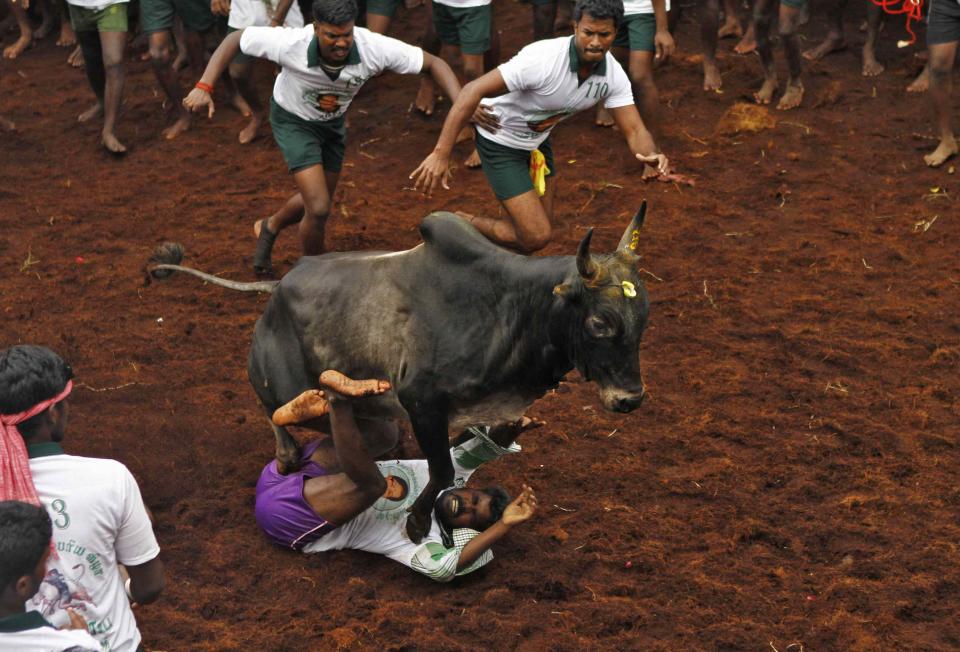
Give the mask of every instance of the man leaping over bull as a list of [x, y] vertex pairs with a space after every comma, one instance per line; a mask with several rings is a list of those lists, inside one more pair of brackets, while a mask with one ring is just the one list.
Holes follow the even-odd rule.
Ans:
[[485, 462], [520, 450], [514, 441], [522, 431], [540, 425], [530, 419], [493, 429], [472, 428], [466, 433], [470, 438], [450, 450], [455, 470], [454, 487], [440, 494], [435, 503], [430, 530], [420, 543], [412, 543], [403, 528], [408, 510], [430, 477], [426, 459], [374, 462], [371, 454], [393, 447], [399, 433], [394, 423], [384, 425], [353, 417], [352, 400], [389, 391], [390, 383], [379, 380], [355, 381], [336, 371], [325, 371], [320, 378], [323, 390], [308, 390], [275, 412], [272, 420], [280, 426], [327, 417], [332, 437], [303, 447], [303, 467], [297, 472], [281, 476], [273, 460], [264, 468], [256, 487], [256, 520], [269, 539], [277, 545], [309, 553], [340, 549], [356, 549], [385, 555], [437, 581], [447, 581], [480, 568], [493, 558], [490, 547], [504, 536], [511, 527], [532, 517], [538, 501], [528, 485], [513, 502], [502, 488], [468, 489], [463, 486], [475, 469]]
[[579, 0], [574, 10], [574, 36], [538, 41], [523, 48], [513, 59], [464, 86], [448, 115], [434, 150], [411, 175], [416, 187], [430, 194], [438, 183], [447, 189], [450, 176], [450, 155], [457, 136], [472, 117], [477, 124], [476, 146], [486, 178], [508, 216], [503, 220], [459, 213], [490, 240], [522, 253], [531, 253], [543, 248], [550, 241], [556, 173], [550, 138], [551, 131], [562, 119], [603, 102], [639, 163], [649, 166], [645, 177], [669, 174], [668, 160], [660, 151], [636, 109], [630, 80], [610, 51], [625, 11], [621, 0]]

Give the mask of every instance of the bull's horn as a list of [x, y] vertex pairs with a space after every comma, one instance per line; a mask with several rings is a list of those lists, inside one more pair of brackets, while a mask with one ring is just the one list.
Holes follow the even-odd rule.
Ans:
[[640, 233], [645, 217], [647, 206], [646, 199], [642, 203], [622, 237], [618, 247], [618, 251], [623, 251], [639, 258], [638, 248], [639, 246]]
[[592, 258], [590, 252], [590, 244], [594, 228], [590, 228], [579, 244], [577, 256], [577, 268], [581, 276], [585, 280], [590, 281], [595, 279], [599, 272], [599, 266]]

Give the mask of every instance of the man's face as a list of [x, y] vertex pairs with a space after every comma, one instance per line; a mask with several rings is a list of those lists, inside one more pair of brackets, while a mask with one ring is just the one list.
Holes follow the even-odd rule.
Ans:
[[455, 528], [467, 528], [482, 530], [492, 525], [493, 517], [491, 511], [491, 498], [489, 494], [478, 490], [464, 489], [448, 490], [440, 499], [439, 510], [447, 524]]
[[579, 21], [574, 24], [575, 32], [575, 45], [581, 62], [597, 63], [601, 61], [612, 46], [617, 31], [613, 19], [595, 19], [585, 12]]
[[314, 28], [318, 41], [321, 58], [329, 64], [342, 65], [346, 60], [353, 43], [353, 37], [354, 21], [341, 25], [335, 25], [328, 23], [320, 23], [314, 22]]

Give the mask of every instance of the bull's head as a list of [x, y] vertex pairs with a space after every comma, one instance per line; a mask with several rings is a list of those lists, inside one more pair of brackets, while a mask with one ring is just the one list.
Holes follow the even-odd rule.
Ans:
[[631, 222], [613, 254], [593, 256], [590, 251], [592, 228], [579, 244], [576, 261], [577, 271], [554, 289], [566, 318], [561, 320], [569, 330], [563, 334], [568, 344], [568, 351], [572, 361], [585, 378], [598, 384], [603, 405], [610, 411], [629, 412], [639, 406], [644, 397], [644, 385], [641, 374], [639, 355], [640, 340], [647, 323], [649, 302], [646, 290], [637, 268], [640, 231], [646, 211], [645, 200]]

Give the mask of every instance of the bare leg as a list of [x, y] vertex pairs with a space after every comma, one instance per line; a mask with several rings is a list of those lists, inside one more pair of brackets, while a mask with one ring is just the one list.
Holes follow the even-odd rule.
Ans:
[[958, 146], [952, 128], [950, 103], [952, 87], [952, 71], [958, 45], [957, 41], [946, 43], [929, 45], [930, 55], [928, 65], [930, 69], [930, 84], [929, 93], [935, 112], [940, 140], [937, 148], [932, 152], [924, 157], [925, 163], [931, 167], [938, 167], [958, 153]]
[[272, 275], [273, 271], [271, 258], [273, 245], [277, 236], [282, 229], [300, 222], [304, 215], [304, 202], [301, 194], [297, 193], [289, 198], [277, 212], [265, 219], [257, 220], [254, 224], [254, 232], [257, 239], [257, 243], [253, 261], [253, 267], [256, 275]]
[[71, 24], [67, 7], [64, 0], [56, 0], [57, 9], [60, 17], [60, 33], [56, 45], [63, 47], [70, 47], [76, 45], [76, 36]]
[[553, 31], [557, 32], [571, 29], [573, 21], [573, 4], [572, 0], [557, 0], [556, 18], [554, 22]]
[[301, 242], [304, 255], [318, 255], [325, 251], [324, 245], [325, 227], [331, 206], [333, 194], [339, 174], [325, 171], [319, 164], [295, 172], [293, 176], [302, 196], [304, 207], [304, 213], [299, 226]]
[[830, 53], [844, 50], [848, 47], [844, 36], [843, 19], [843, 14], [848, 0], [835, 0], [829, 7], [827, 16], [830, 28], [825, 40], [815, 47], [803, 52], [803, 57], [811, 61], [818, 61]]
[[152, 66], [157, 79], [166, 94], [170, 104], [169, 112], [176, 117], [175, 122], [161, 132], [166, 140], [171, 140], [190, 128], [191, 114], [182, 104], [183, 96], [176, 70], [171, 65], [173, 57], [173, 45], [170, 31], [159, 31], [149, 34], [149, 45]]
[[[467, 83], [476, 79], [483, 75], [484, 69], [484, 54], [468, 54], [464, 53], [462, 56], [464, 73]], [[481, 162], [477, 151], [475, 147], [464, 163], [467, 168], [480, 168]], [[468, 126], [465, 130], [469, 130], [469, 135], [467, 139], [474, 139], [474, 130], [472, 126]]]
[[47, 37], [52, 32], [55, 27], [58, 16], [55, 7], [52, 5], [51, 0], [36, 0], [37, 4], [37, 8], [41, 17], [41, 24], [34, 30], [33, 37], [36, 41]]
[[94, 93], [96, 98], [95, 104], [78, 115], [78, 122], [84, 123], [99, 117], [103, 114], [103, 101], [105, 89], [105, 75], [102, 48], [99, 34], [95, 31], [88, 30], [78, 33], [79, 44], [83, 51], [85, 72], [90, 86]]
[[172, 68], [177, 72], [183, 69], [189, 64], [189, 58], [188, 49], [186, 43], [186, 35], [183, 23], [179, 16], [175, 16], [173, 30], [173, 38], [175, 39], [176, 51], [176, 55], [171, 64]]
[[884, 14], [883, 9], [871, 2], [867, 6], [867, 37], [862, 50], [862, 75], [872, 77], [880, 75], [885, 69], [883, 65], [876, 59], [876, 44]]
[[802, 59], [799, 47], [799, 40], [796, 32], [802, 11], [786, 5], [780, 2], [778, 26], [780, 38], [785, 50], [789, 71], [789, 76], [786, 89], [777, 106], [778, 110], [788, 110], [800, 106], [803, 97], [804, 89], [801, 79], [801, 63]]
[[501, 201], [510, 219], [495, 219], [458, 213], [474, 226], [486, 237], [494, 242], [522, 253], [532, 253], [546, 246], [549, 242], [552, 233], [551, 224], [555, 187], [553, 176], [546, 178], [546, 193], [541, 199], [533, 189], [518, 196]]
[[123, 61], [123, 54], [126, 44], [127, 32], [100, 32], [100, 39], [103, 55], [103, 65], [106, 78], [103, 98], [104, 114], [104, 122], [102, 132], [102, 144], [110, 152], [114, 154], [121, 154], [126, 152], [126, 148], [117, 138], [115, 134], [115, 127], [120, 108], [125, 80], [125, 71]]
[[755, 14], [755, 6], [753, 11], [749, 14], [745, 28], [745, 31], [743, 36], [734, 48], [734, 52], [738, 54], [747, 54], [757, 49], [757, 44]]
[[772, 21], [772, 13], [776, 6], [776, 0], [756, 0], [754, 11], [754, 21], [756, 32], [757, 50], [760, 56], [764, 74], [764, 81], [760, 90], [753, 95], [757, 104], [770, 104], [777, 87], [777, 77], [769, 34]]
[[3, 50], [3, 58], [15, 59], [32, 44], [32, 28], [25, 12], [18, 0], [7, 0], [10, 11], [17, 23], [20, 32], [19, 37], [14, 43]]
[[247, 105], [250, 118], [249, 122], [239, 134], [238, 139], [241, 144], [248, 144], [257, 138], [259, 128], [265, 118], [265, 110], [253, 85], [253, 61], [242, 62], [234, 61], [229, 64], [229, 76], [233, 81], [237, 92]]
[[391, 18], [392, 17], [378, 14], [373, 14], [368, 11], [366, 15], [367, 27], [370, 31], [380, 34], [387, 34], [391, 22]]
[[737, 14], [738, 11], [737, 0], [724, 0], [724, 24], [718, 29], [717, 36], [721, 39], [732, 37], [740, 37], [743, 33]]
[[703, 87], [704, 91], [718, 91], [722, 85], [722, 79], [716, 59], [719, 15], [719, 0], [704, 0], [701, 9], [701, 48], [703, 59], [703, 70], [704, 76]]
[[553, 1], [545, 4], [532, 4], [533, 28], [533, 40], [535, 41], [552, 38], [554, 34], [554, 26], [557, 16], [557, 2]]
[[928, 62], [918, 76], [906, 88], [907, 92], [916, 93], [924, 93], [929, 89], [930, 81], [930, 71], [929, 62]]
[[[432, 78], [428, 75], [421, 75], [419, 88], [414, 103], [414, 108], [427, 116], [431, 116], [435, 108], [436, 96], [436, 89]], [[436, 56], [440, 53], [441, 45], [433, 24], [432, 11], [432, 0], [426, 0], [425, 4], [427, 11], [425, 31], [421, 41], [421, 46], [423, 50]]]

